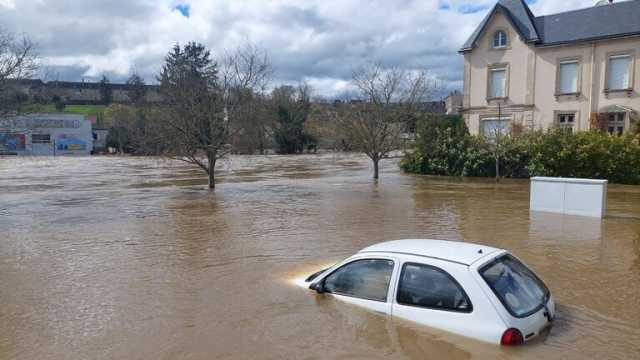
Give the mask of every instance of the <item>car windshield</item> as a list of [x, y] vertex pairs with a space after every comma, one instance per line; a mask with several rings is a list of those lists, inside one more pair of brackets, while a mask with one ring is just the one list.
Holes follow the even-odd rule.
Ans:
[[509, 312], [516, 317], [525, 317], [532, 314], [542, 308], [548, 296], [549, 292], [547, 288], [541, 280], [530, 270], [522, 263], [514, 257], [507, 254], [496, 259], [487, 265], [480, 269], [480, 274], [491, 288]]

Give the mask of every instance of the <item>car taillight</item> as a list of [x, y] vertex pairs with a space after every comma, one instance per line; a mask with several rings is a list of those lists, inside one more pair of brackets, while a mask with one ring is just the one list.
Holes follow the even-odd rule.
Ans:
[[501, 345], [507, 345], [505, 346], [515, 345], [519, 345], [523, 344], [524, 341], [522, 333], [517, 329], [513, 328], [508, 328], [503, 334], [501, 340]]

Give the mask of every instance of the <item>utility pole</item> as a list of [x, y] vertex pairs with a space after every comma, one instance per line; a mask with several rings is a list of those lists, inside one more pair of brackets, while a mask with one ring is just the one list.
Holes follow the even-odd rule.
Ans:
[[502, 103], [498, 102], [498, 118], [497, 125], [495, 129], [496, 133], [494, 147], [495, 145], [495, 154], [494, 152], [495, 161], [496, 183], [499, 183], [500, 179], [499, 162], [500, 140], [501, 130], [500, 125], [502, 120], [501, 111], [501, 104]]

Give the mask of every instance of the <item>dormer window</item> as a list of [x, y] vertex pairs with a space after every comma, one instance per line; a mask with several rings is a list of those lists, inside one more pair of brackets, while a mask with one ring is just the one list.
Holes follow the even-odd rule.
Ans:
[[493, 41], [492, 46], [495, 50], [496, 49], [506, 48], [508, 39], [505, 31], [499, 30], [494, 33]]

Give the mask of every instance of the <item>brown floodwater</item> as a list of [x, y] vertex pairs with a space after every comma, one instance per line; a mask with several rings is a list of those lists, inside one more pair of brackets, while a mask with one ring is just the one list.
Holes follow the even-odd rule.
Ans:
[[[528, 212], [528, 181], [507, 180], [497, 185], [490, 180], [429, 177], [402, 174], [392, 159], [383, 164], [380, 183], [372, 182], [370, 163], [358, 155], [234, 157], [220, 163], [219, 187], [213, 194], [205, 190], [206, 180], [198, 171], [180, 163], [138, 158], [0, 158], [0, 359], [516, 359], [640, 359], [640, 187], [610, 185], [608, 195], [608, 216], [602, 220]], [[405, 238], [431, 238], [472, 241], [509, 249], [535, 269], [556, 296], [558, 319], [547, 335], [521, 348], [502, 348], [381, 316], [296, 286], [296, 280], [378, 241]]]

